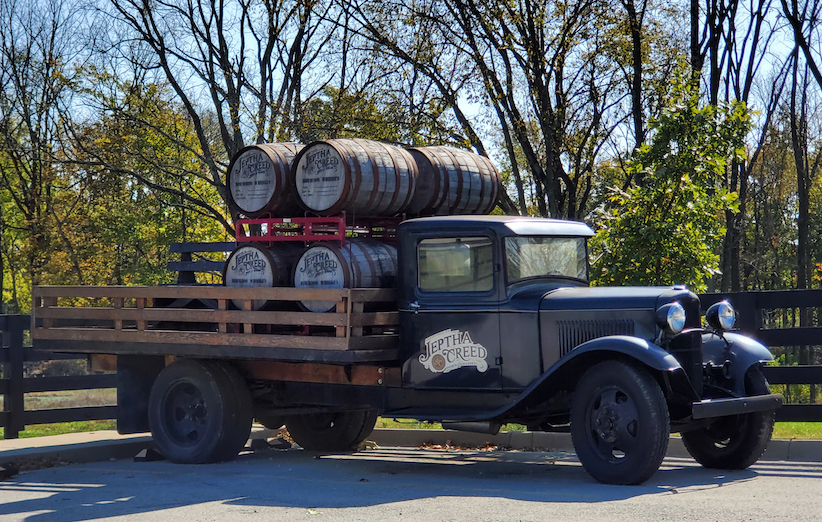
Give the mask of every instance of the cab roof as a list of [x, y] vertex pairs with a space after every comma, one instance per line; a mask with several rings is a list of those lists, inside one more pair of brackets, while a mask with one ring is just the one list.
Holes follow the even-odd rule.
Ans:
[[403, 222], [399, 227], [409, 232], [421, 232], [429, 230], [440, 230], [444, 228], [459, 229], [469, 229], [486, 228], [491, 229], [500, 236], [522, 235], [526, 236], [533, 235], [556, 236], [590, 237], [594, 235], [592, 229], [582, 222], [524, 216], [458, 215], [460, 216], [440, 216], [410, 219]]

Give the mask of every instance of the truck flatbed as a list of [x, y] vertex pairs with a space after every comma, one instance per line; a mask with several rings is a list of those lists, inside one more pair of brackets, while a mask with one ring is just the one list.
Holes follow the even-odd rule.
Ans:
[[[94, 354], [162, 355], [345, 364], [363, 362], [385, 362], [398, 360], [397, 316], [394, 289], [229, 288], [218, 286], [42, 286], [35, 289], [34, 299], [32, 337], [37, 347], [51, 351]], [[298, 311], [297, 303], [305, 300], [332, 301], [337, 303], [334, 311], [323, 313]], [[275, 310], [253, 310], [254, 301], [267, 300]], [[382, 311], [363, 311], [372, 307]], [[242, 303], [242, 309], [237, 309], [236, 302]]]

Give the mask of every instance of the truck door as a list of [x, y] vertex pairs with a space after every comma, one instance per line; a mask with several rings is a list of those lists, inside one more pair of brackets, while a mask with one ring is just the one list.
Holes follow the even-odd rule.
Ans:
[[403, 359], [403, 381], [405, 386], [415, 388], [501, 389], [499, 318], [499, 257], [491, 231], [486, 234], [479, 234], [473, 230], [451, 233], [443, 232], [415, 235], [405, 238], [401, 257], [403, 290], [399, 303]]

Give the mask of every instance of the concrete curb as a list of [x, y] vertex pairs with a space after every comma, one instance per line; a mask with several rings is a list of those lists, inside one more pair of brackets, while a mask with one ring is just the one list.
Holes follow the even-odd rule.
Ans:
[[[496, 435], [443, 430], [391, 429], [376, 429], [368, 439], [382, 446], [408, 446], [413, 447], [426, 445], [479, 446], [490, 445], [527, 451], [574, 452], [570, 434], [566, 433], [522, 432], [501, 432]], [[793, 440], [773, 439], [761, 459], [778, 461], [822, 462], [822, 440]], [[691, 457], [679, 436], [670, 437], [667, 453], [668, 457]]]
[[[32, 438], [0, 440], [0, 465], [30, 460], [82, 463], [115, 459], [132, 458], [145, 448], [154, 448], [154, 444], [149, 434], [120, 435], [112, 431], [99, 431]], [[379, 446], [418, 447], [427, 445], [478, 446], [490, 445], [526, 451], [542, 451], [574, 453], [570, 435], [566, 433], [522, 432], [501, 432], [496, 435], [443, 430], [389, 429], [376, 429], [368, 438]], [[780, 440], [772, 440], [762, 460], [780, 461], [822, 462], [822, 440]], [[667, 457], [690, 457], [679, 437], [671, 437]], [[254, 427], [251, 439], [265, 439], [278, 436], [279, 431]]]
[[[19, 439], [0, 440], [0, 465], [11, 463], [23, 463], [27, 461], [83, 463], [116, 459], [133, 458], [142, 450], [148, 448], [157, 449], [150, 434], [119, 435], [116, 431], [96, 431]], [[255, 427], [251, 433], [250, 439], [266, 439], [278, 435], [278, 431]]]

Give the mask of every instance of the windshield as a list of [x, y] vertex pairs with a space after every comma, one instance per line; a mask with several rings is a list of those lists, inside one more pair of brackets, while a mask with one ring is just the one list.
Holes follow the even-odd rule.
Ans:
[[585, 238], [577, 237], [518, 236], [505, 238], [506, 259], [508, 284], [527, 278], [539, 276], [558, 276], [576, 279], [587, 282], [588, 278], [587, 255]]

